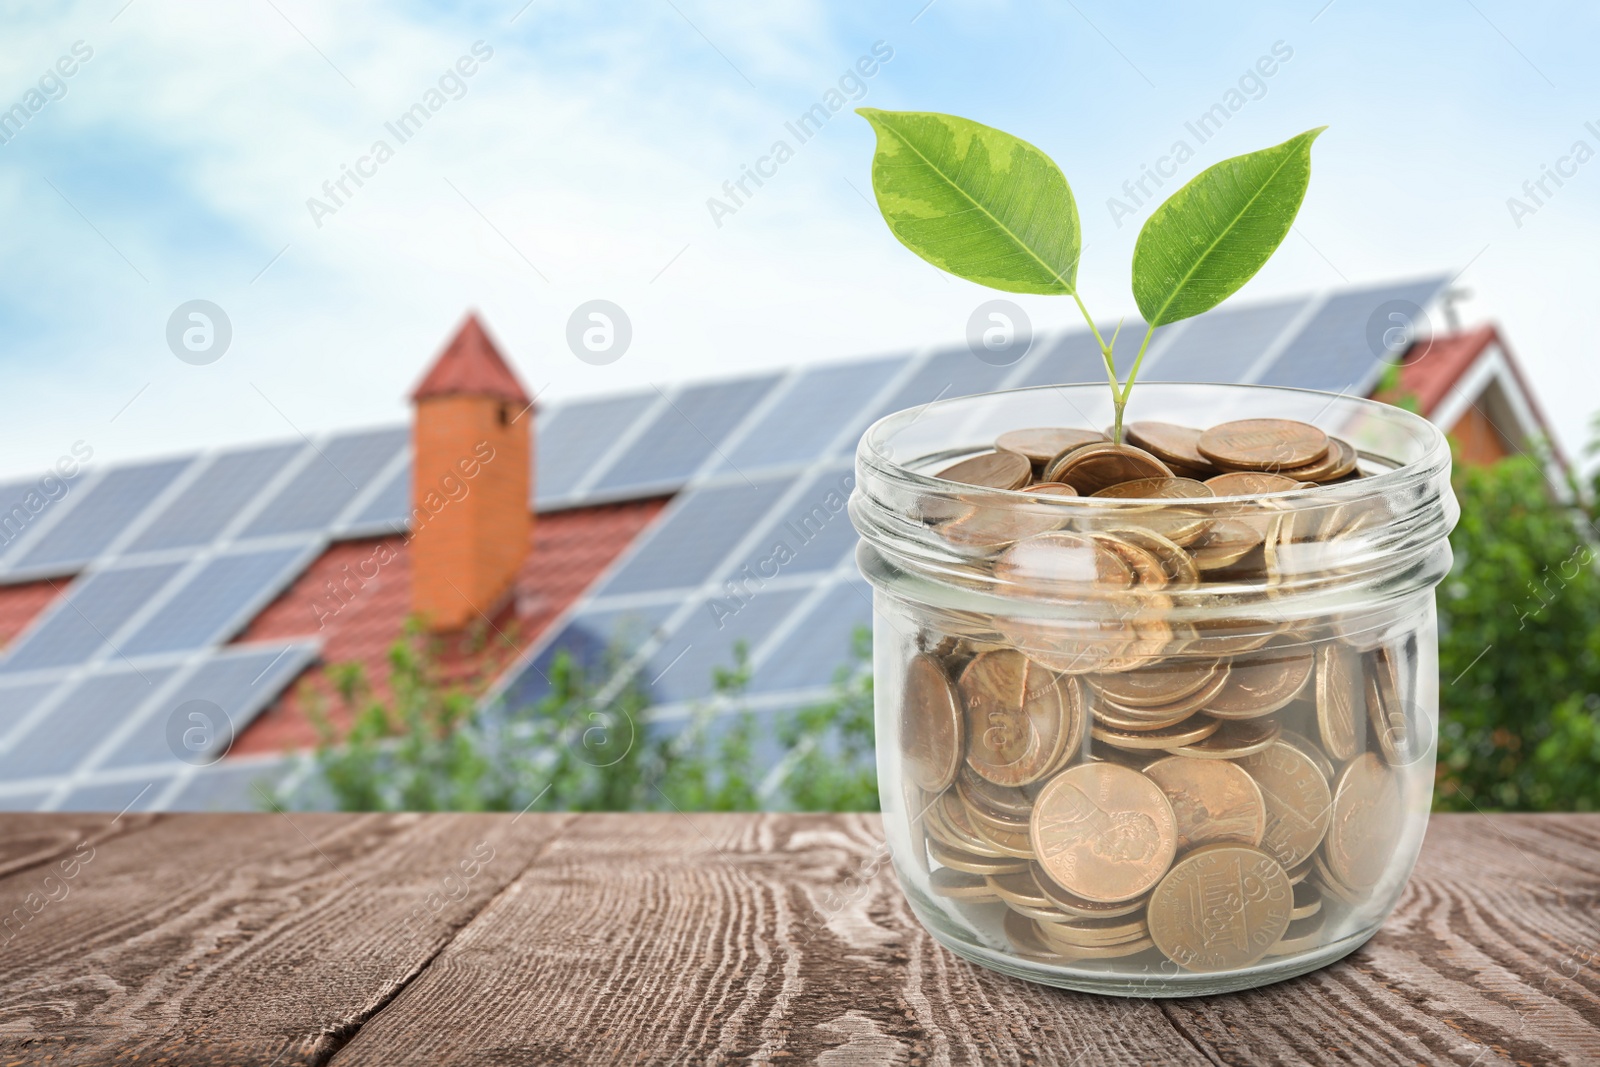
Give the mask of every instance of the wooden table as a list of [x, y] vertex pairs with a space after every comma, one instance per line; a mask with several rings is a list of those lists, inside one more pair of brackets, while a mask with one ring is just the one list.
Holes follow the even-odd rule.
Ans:
[[0, 936], [0, 1064], [314, 1064], [779, 1063], [1449, 1063], [1467, 1065], [1600, 1062], [1600, 816], [1438, 816], [1398, 913], [1366, 948], [1322, 972], [1246, 994], [1163, 1002], [1098, 998], [1031, 985], [973, 967], [943, 950], [915, 923], [885, 863], [876, 816], [742, 815], [248, 815], [0, 815], [0, 907], [10, 912]]

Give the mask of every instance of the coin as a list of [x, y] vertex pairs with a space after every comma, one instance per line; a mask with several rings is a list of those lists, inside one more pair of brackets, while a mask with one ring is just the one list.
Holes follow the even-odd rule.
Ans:
[[1332, 873], [1324, 856], [1319, 852], [1309, 863], [1317, 874], [1317, 885], [1324, 895], [1334, 898], [1350, 908], [1359, 909], [1369, 903], [1368, 894], [1345, 885]]
[[1005, 914], [1002, 925], [1005, 936], [1017, 954], [1026, 958], [1059, 964], [1067, 962], [1064, 957], [1053, 951], [1038, 933], [1034, 921], [1012, 909]]
[[1131, 731], [1098, 724], [1091, 725], [1091, 736], [1102, 743], [1125, 749], [1142, 750], [1172, 749], [1200, 742], [1219, 729], [1221, 722], [1206, 715], [1196, 715], [1177, 724], [1151, 730]]
[[1175, 716], [1157, 717], [1146, 716], [1135, 710], [1130, 712], [1114, 707], [1102, 699], [1092, 705], [1093, 720], [1091, 726], [1107, 727], [1112, 731], [1136, 733], [1146, 733], [1173, 727], [1185, 722], [1191, 715], [1187, 712]]
[[929, 888], [935, 895], [974, 902], [988, 902], [1000, 899], [991, 889], [983, 876], [942, 866], [932, 871], [929, 877]]
[[1007, 857], [987, 857], [949, 847], [934, 839], [928, 839], [927, 844], [928, 852], [932, 859], [942, 866], [969, 873], [984, 875], [1026, 870], [1028, 861], [1023, 859]]
[[[1230, 668], [1223, 664], [1212, 679], [1203, 688], [1167, 704], [1143, 707], [1126, 705], [1107, 696], [1102, 695], [1099, 702], [1120, 717], [1138, 717], [1148, 721], [1156, 721], [1170, 724], [1181, 721], [1193, 712], [1202, 708], [1225, 686]], [[1143, 669], [1150, 670], [1157, 669], [1157, 665]]]
[[935, 476], [941, 479], [982, 487], [1007, 490], [1021, 489], [1031, 480], [1032, 468], [1027, 459], [1014, 452], [987, 452], [968, 458], [943, 469]]
[[1322, 855], [1330, 871], [1344, 886], [1360, 891], [1376, 885], [1389, 865], [1405, 817], [1399, 787], [1394, 772], [1372, 753], [1363, 753], [1347, 765], [1341, 773], [1334, 791], [1333, 813]]
[[1111, 533], [1093, 532], [1087, 535], [1120, 558], [1133, 574], [1136, 586], [1145, 589], [1162, 589], [1168, 584], [1166, 569], [1155, 555], [1140, 546]]
[[1215, 519], [1199, 538], [1188, 546], [1193, 562], [1199, 571], [1215, 571], [1236, 563], [1262, 544], [1264, 535], [1249, 524], [1235, 519]]
[[964, 709], [968, 740], [967, 763], [979, 775], [999, 785], [1020, 785], [1041, 776], [1054, 762], [1064, 741], [1064, 717], [1068, 712], [1054, 674], [1013, 649], [981, 653], [965, 667], [957, 685]]
[[1071, 588], [1087, 590], [1096, 587], [1111, 589], [1130, 588], [1134, 585], [1134, 573], [1119, 555], [1089, 536], [1073, 533], [1058, 532], [1038, 535], [1017, 542], [1004, 551], [994, 564], [994, 573], [1000, 581], [1040, 587], [1040, 592]]
[[1186, 658], [1170, 660], [1137, 671], [1087, 676], [1085, 680], [1098, 693], [1125, 707], [1158, 707], [1185, 698], [1215, 682], [1218, 675], [1226, 672], [1227, 668], [1219, 659]]
[[1277, 740], [1282, 732], [1280, 724], [1276, 720], [1263, 718], [1252, 720], [1228, 721], [1208, 737], [1195, 743], [1169, 748], [1170, 753], [1198, 759], [1237, 759], [1263, 751]]
[[1358, 455], [1353, 447], [1342, 439], [1329, 437], [1329, 450], [1323, 457], [1307, 466], [1282, 470], [1278, 473], [1305, 482], [1326, 483], [1339, 480], [1356, 470]]
[[1313, 762], [1295, 746], [1279, 740], [1262, 751], [1237, 760], [1260, 787], [1266, 807], [1267, 823], [1261, 846], [1286, 869], [1292, 868], [1313, 854], [1325, 835], [1331, 816], [1332, 799], [1328, 782]]
[[1091, 495], [1099, 490], [1118, 483], [1143, 478], [1172, 476], [1171, 470], [1157, 458], [1145, 451], [1131, 446], [1103, 442], [1084, 446], [1066, 453], [1054, 460], [1042, 480], [1070, 484], [1082, 495]]
[[1079, 496], [1078, 491], [1071, 486], [1064, 483], [1048, 482], [1041, 482], [1023, 489], [1023, 493], [1043, 496], [1074, 497]]
[[1189, 553], [1175, 541], [1151, 530], [1126, 526], [1117, 526], [1107, 529], [1105, 533], [1140, 547], [1155, 557], [1162, 567], [1170, 584], [1190, 585], [1200, 582], [1200, 573]]
[[1218, 424], [1203, 432], [1195, 445], [1201, 455], [1226, 468], [1246, 470], [1275, 470], [1305, 466], [1326, 455], [1330, 441], [1324, 432], [1306, 423], [1281, 419], [1247, 419]]
[[967, 853], [987, 859], [1005, 859], [1005, 853], [977, 836], [975, 831], [969, 836], [953, 827], [941, 804], [935, 804], [925, 811], [922, 820], [927, 837], [941, 845], [961, 853]]
[[1143, 772], [1162, 789], [1172, 807], [1177, 822], [1178, 850], [1183, 852], [1200, 845], [1226, 841], [1258, 846], [1265, 830], [1265, 804], [1259, 787], [1247, 772], [1231, 762], [1170, 756], [1149, 764]]
[[1041, 921], [1056, 922], [1063, 921], [1072, 917], [1052, 906], [1038, 908], [1008, 900], [1001, 899], [1008, 909], [1027, 918]]
[[1136, 914], [1145, 908], [1146, 898], [1141, 895], [1130, 900], [1111, 903], [1091, 901], [1067, 891], [1055, 883], [1036, 861], [1030, 865], [1030, 872], [1039, 888], [1054, 907], [1068, 916], [1080, 918], [1111, 918]]
[[1205, 480], [1204, 484], [1218, 497], [1241, 496], [1258, 496], [1293, 491], [1301, 488], [1301, 484], [1295, 479], [1272, 473], [1243, 471], [1238, 471], [1221, 474]]
[[1335, 777], [1335, 768], [1321, 748], [1309, 738], [1285, 726], [1280, 732], [1280, 739], [1296, 748], [1311, 761], [1331, 784]]
[[988, 876], [986, 880], [989, 890], [1000, 898], [1003, 902], [1040, 910], [1053, 907], [1048, 899], [1040, 889], [1031, 873], [1026, 870], [1019, 872]]
[[976, 548], [996, 548], [1020, 540], [1059, 529], [1069, 520], [1065, 515], [1036, 514], [1008, 505], [979, 504], [964, 509], [937, 527], [941, 536], [953, 544]]
[[1126, 441], [1147, 451], [1170, 466], [1176, 464], [1202, 471], [1211, 466], [1211, 461], [1200, 453], [1197, 446], [1202, 434], [1200, 430], [1165, 422], [1146, 420], [1139, 420], [1125, 424]]
[[905, 772], [918, 786], [930, 792], [941, 792], [952, 783], [962, 758], [962, 711], [955, 689], [938, 661], [925, 652], [913, 656], [908, 666], [901, 703], [900, 730]]
[[[1187, 508], [1179, 505], [1150, 505], [1119, 510], [1117, 517], [1119, 523], [1148, 529], [1178, 544], [1190, 544], [1202, 536], [1211, 525], [1212, 519], [1206, 512], [1196, 507]], [[1215, 492], [1204, 482], [1178, 477], [1146, 477], [1110, 485], [1091, 494], [1095, 499], [1199, 501], [1214, 499]]]
[[1288, 928], [1294, 895], [1283, 867], [1267, 853], [1244, 845], [1220, 844], [1201, 847], [1177, 862], [1152, 893], [1149, 911], [1151, 937], [1164, 955], [1188, 971], [1208, 973], [1246, 967], [1262, 959]]
[[1247, 719], [1269, 714], [1288, 704], [1305, 686], [1315, 666], [1314, 652], [1287, 638], [1276, 638], [1257, 652], [1234, 658], [1227, 684], [1205, 707], [1207, 713], [1220, 718]]
[[1017, 830], [1001, 829], [979, 819], [974, 825], [979, 837], [1006, 856], [1031, 860], [1033, 854], [1026, 830]]
[[1041, 790], [1036, 800], [1030, 831], [1037, 861], [1050, 879], [1069, 892], [1086, 900], [1112, 903], [1137, 897], [1153, 887], [1170, 864], [1176, 849], [1176, 824], [1170, 805], [1157, 785], [1140, 773], [1110, 762], [1077, 765], [1056, 776]]
[[1401, 700], [1398, 673], [1394, 656], [1388, 648], [1380, 646], [1366, 656], [1365, 689], [1368, 715], [1382, 755], [1391, 765], [1404, 766], [1416, 761], [1419, 738], [1412, 729]]
[[996, 784], [980, 776], [969, 766], [964, 766], [956, 777], [956, 795], [972, 812], [981, 812], [1003, 823], [1014, 819], [1017, 825], [1025, 825], [1031, 816], [1033, 801], [1023, 789]]
[[1149, 936], [1149, 924], [1142, 914], [1132, 918], [1086, 919], [1067, 917], [1060, 921], [1039, 922], [1039, 931], [1048, 944], [1064, 949], [1072, 949], [1111, 946], [1137, 941]]
[[1036, 473], [1041, 473], [1050, 462], [1067, 451], [1092, 443], [1106, 441], [1105, 435], [1096, 431], [1070, 428], [1027, 428], [1002, 433], [995, 441], [995, 450], [1018, 453], [1028, 459]]
[[1291, 922], [1319, 913], [1322, 908], [1322, 896], [1316, 887], [1308, 883], [1303, 883], [1295, 887], [1293, 899], [1294, 905], [1290, 916]]
[[1041, 932], [1040, 936], [1050, 949], [1070, 961], [1118, 959], [1138, 954], [1154, 947], [1154, 942], [1147, 936], [1112, 944], [1098, 945], [1074, 945], [1063, 939], [1043, 932], [1045, 927], [1053, 924], [1035, 922]]

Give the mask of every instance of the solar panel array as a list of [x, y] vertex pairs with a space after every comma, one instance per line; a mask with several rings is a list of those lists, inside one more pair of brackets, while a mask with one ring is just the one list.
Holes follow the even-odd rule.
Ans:
[[[220, 706], [237, 733], [317, 655], [314, 644], [228, 645], [256, 614], [335, 539], [404, 531], [410, 507], [410, 432], [401, 426], [0, 484], [0, 583], [55, 580], [66, 590], [0, 653], [0, 809], [255, 806], [255, 778], [283, 776], [282, 761], [229, 759], [215, 765], [174, 742], [169, 720], [187, 700]], [[870, 591], [853, 567], [855, 535], [843, 506], [852, 485], [853, 448], [866, 426], [885, 414], [945, 397], [1046, 383], [1101, 380], [1104, 367], [1086, 329], [1038, 337], [1026, 357], [1007, 367], [981, 361], [965, 346], [544, 405], [537, 423], [536, 507], [548, 510], [675, 493], [662, 514], [500, 683], [490, 698], [517, 705], [547, 692], [544, 672], [562, 649], [593, 665], [618, 645], [627, 650], [627, 671], [650, 691], [660, 720], [671, 723], [710, 695], [712, 668], [731, 665], [739, 642], [752, 656], [748, 707], [772, 712], [822, 697], [850, 653], [854, 631], [872, 621]], [[1396, 334], [1384, 328], [1395, 308], [1428, 307], [1446, 283], [1436, 279], [1221, 310], [1159, 331], [1145, 359], [1144, 379], [1239, 381], [1365, 392], [1373, 384]]]

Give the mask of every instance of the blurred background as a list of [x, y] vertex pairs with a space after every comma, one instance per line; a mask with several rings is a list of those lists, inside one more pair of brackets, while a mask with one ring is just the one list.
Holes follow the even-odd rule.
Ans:
[[1588, 8], [1490, 2], [1387, 5], [1340, 0], [1144, 14], [1103, 3], [786, 4], [770, 11], [661, 0], [608, 7], [534, 2], [319, 6], [286, 0], [183, 6], [161, 0], [9, 5], [0, 53], [0, 363], [11, 400], [0, 423], [0, 806], [8, 809], [409, 808], [873, 808], [871, 680], [859, 639], [872, 617], [844, 513], [854, 441], [875, 416], [947, 395], [1094, 376], [1074, 307], [1056, 298], [1014, 297], [1002, 309], [1016, 336], [1003, 354], [968, 346], [998, 295], [937, 272], [892, 239], [870, 198], [871, 133], [853, 107], [950, 111], [1017, 133], [1057, 159], [1075, 189], [1084, 228], [1083, 299], [1109, 324], [1134, 311], [1126, 277], [1134, 239], [1154, 205], [1209, 164], [1324, 123], [1310, 192], [1291, 237], [1263, 272], [1220, 311], [1158, 333], [1145, 378], [1268, 382], [1374, 394], [1432, 417], [1458, 444], [1456, 571], [1440, 590], [1442, 719], [1436, 805], [1464, 810], [1593, 808], [1600, 799], [1600, 587], [1594, 572], [1590, 420], [1600, 398], [1588, 329], [1600, 144]]

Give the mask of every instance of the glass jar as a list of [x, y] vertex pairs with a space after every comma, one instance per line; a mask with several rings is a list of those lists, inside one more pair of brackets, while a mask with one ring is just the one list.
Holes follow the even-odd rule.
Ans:
[[877, 752], [884, 825], [899, 880], [923, 926], [956, 954], [1016, 977], [1083, 991], [1136, 996], [1179, 996], [1245, 989], [1305, 973], [1354, 951], [1375, 932], [1399, 898], [1423, 840], [1434, 772], [1438, 697], [1434, 589], [1452, 565], [1447, 537], [1457, 518], [1446, 439], [1430, 422], [1397, 408], [1347, 396], [1278, 388], [1141, 382], [1133, 393], [1131, 417], [1201, 427], [1236, 419], [1270, 417], [1311, 423], [1356, 448], [1360, 478], [1262, 495], [1170, 500], [1053, 496], [964, 485], [931, 475], [990, 448], [1003, 432], [1034, 427], [1105, 428], [1113, 417], [1106, 384], [1042, 387], [942, 401], [882, 418], [861, 439], [851, 506], [861, 571], [873, 585]]

